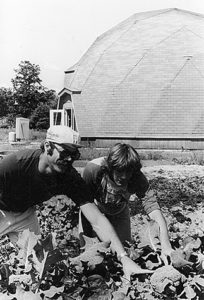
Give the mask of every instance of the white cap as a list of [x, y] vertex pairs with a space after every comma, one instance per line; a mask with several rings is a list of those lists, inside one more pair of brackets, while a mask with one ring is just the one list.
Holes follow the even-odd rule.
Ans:
[[47, 131], [46, 140], [54, 143], [66, 145], [68, 146], [73, 145], [77, 147], [83, 147], [78, 143], [80, 142], [80, 138], [79, 133], [70, 128], [71, 127], [60, 125], [52, 125]]

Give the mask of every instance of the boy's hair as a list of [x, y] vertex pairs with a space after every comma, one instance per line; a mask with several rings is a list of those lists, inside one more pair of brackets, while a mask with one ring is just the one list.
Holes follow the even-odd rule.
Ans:
[[107, 179], [106, 176], [107, 174], [111, 179], [113, 175], [113, 171], [127, 171], [132, 170], [133, 172], [132, 176], [129, 181], [128, 186], [129, 191], [131, 191], [135, 192], [135, 182], [137, 182], [137, 177], [142, 167], [140, 160], [140, 158], [137, 152], [133, 147], [128, 144], [121, 143], [117, 143], [110, 149], [107, 157], [104, 161], [104, 163], [101, 167], [100, 171], [99, 171], [96, 179], [96, 183], [98, 187], [95, 195], [99, 195], [103, 194]]
[[111, 174], [114, 170], [117, 171], [121, 171], [132, 170], [134, 173], [139, 171], [140, 170], [142, 166], [140, 160], [140, 158], [137, 152], [131, 145], [123, 143], [117, 143], [110, 149], [107, 157], [106, 164], [107, 162], [106, 168], [108, 169], [108, 173]]

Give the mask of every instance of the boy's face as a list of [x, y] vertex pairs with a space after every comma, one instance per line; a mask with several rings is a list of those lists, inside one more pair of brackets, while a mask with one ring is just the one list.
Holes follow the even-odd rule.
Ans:
[[133, 172], [132, 170], [128, 171], [115, 171], [117, 170], [113, 171], [113, 179], [116, 184], [117, 185], [123, 187], [123, 186], [127, 186], [128, 182], [129, 181], [131, 177]]

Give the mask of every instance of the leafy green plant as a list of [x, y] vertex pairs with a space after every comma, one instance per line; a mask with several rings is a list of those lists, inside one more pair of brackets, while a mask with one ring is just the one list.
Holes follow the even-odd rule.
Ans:
[[[29, 299], [46, 300], [51, 299], [64, 300], [91, 300], [98, 299], [105, 300], [109, 299], [122, 300], [176, 300], [202, 300], [204, 296], [204, 253], [203, 202], [195, 202], [201, 199], [203, 178], [201, 171], [200, 176], [193, 176], [190, 172], [186, 174], [187, 167], [185, 171], [179, 185], [178, 177], [172, 172], [168, 183], [166, 170], [159, 170], [154, 177], [153, 188], [159, 200], [164, 201], [166, 196], [169, 203], [165, 203], [161, 206], [166, 209], [166, 213], [171, 243], [174, 250], [171, 257], [171, 265], [165, 266], [161, 258], [158, 227], [148, 223], [148, 219], [141, 210], [137, 211], [137, 215], [132, 218], [133, 241], [125, 244], [126, 250], [132, 259], [143, 268], [149, 268], [155, 272], [151, 274], [133, 275], [129, 282], [124, 276], [121, 264], [113, 253], [103, 244], [94, 239], [86, 238], [86, 249], [80, 249], [77, 229], [78, 219], [78, 210], [73, 202], [63, 195], [54, 197], [37, 208], [42, 232], [41, 236], [36, 236], [25, 231], [17, 246], [13, 246], [7, 237], [2, 237], [0, 243], [0, 299]], [[193, 202], [189, 201], [193, 196]]]

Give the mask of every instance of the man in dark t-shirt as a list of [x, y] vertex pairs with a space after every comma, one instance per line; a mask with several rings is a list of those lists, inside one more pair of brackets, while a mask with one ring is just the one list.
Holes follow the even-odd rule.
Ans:
[[8, 234], [13, 242], [16, 242], [19, 233], [28, 228], [39, 235], [40, 230], [37, 218], [35, 212], [35, 205], [47, 200], [55, 195], [64, 194], [71, 198], [81, 210], [92, 226], [94, 230], [102, 241], [110, 241], [111, 247], [117, 254], [122, 263], [126, 277], [129, 278], [131, 273], [151, 273], [151, 271], [142, 269], [129, 258], [113, 227], [105, 216], [99, 210], [93, 201], [93, 198], [86, 183], [72, 166], [73, 161], [78, 159], [80, 154], [78, 149], [80, 148], [78, 133], [66, 126], [57, 125], [49, 128], [46, 139], [38, 150], [21, 150], [6, 157], [0, 162], [0, 236], [4, 234]]
[[27, 149], [29, 150], [21, 150], [9, 155], [2, 160], [0, 164], [0, 188], [1, 192], [0, 201], [0, 209], [3, 210], [17, 212], [25, 212], [30, 207], [48, 200], [53, 196], [61, 194], [67, 195], [69, 197], [79, 206], [92, 201], [85, 183], [75, 168], [71, 165], [63, 172], [59, 173], [55, 172], [49, 173], [40, 172], [38, 166], [40, 158], [43, 154], [42, 150], [39, 149], [35, 150]]

